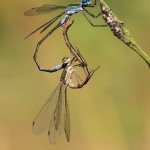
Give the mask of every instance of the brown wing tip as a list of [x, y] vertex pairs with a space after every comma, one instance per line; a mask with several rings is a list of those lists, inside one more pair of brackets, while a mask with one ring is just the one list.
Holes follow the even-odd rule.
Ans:
[[70, 137], [67, 133], [65, 128], [64, 132], [65, 130], [66, 139], [68, 143], [70, 141]]
[[32, 126], [34, 126], [35, 122], [36, 121], [33, 121]]
[[50, 134], [50, 129], [48, 132], [48, 137]]
[[31, 16], [34, 15], [30, 13], [36, 9], [37, 8], [32, 8], [24, 12], [24, 15], [27, 16]]

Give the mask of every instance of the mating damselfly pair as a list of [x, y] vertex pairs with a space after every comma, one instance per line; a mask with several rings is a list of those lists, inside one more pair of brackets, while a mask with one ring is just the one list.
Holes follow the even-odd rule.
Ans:
[[[59, 83], [52, 93], [50, 97], [45, 104], [38, 113], [34, 120], [32, 125], [33, 131], [35, 134], [39, 134], [43, 132], [44, 130], [48, 130], [48, 134], [49, 140], [52, 144], [56, 144], [56, 140], [57, 134], [61, 134], [62, 130], [66, 131], [65, 132], [66, 138], [69, 143], [70, 137], [70, 121], [69, 106], [67, 98], [67, 88], [68, 86], [73, 89], [79, 89], [83, 87], [90, 79], [94, 73], [99, 67], [93, 70], [89, 71], [87, 65], [87, 63], [82, 55], [78, 49], [76, 50], [71, 44], [68, 37], [67, 32], [69, 28], [73, 23], [74, 22], [71, 18], [70, 20], [68, 20], [64, 26], [63, 31], [64, 38], [66, 44], [70, 50], [70, 51], [73, 56], [73, 58], [64, 57], [62, 60], [62, 64], [58, 65], [53, 68], [41, 68], [39, 62], [38, 64], [37, 57], [38, 51], [35, 52], [34, 57], [35, 62], [40, 71], [49, 72], [51, 73], [63, 69]], [[82, 68], [83, 71], [85, 75], [84, 79], [81, 78], [78, 74], [76, 70], [78, 68]], [[73, 77], [75, 78], [76, 82], [73, 81]]]
[[[36, 49], [34, 55], [34, 59], [40, 71], [53, 72], [63, 69], [63, 73], [62, 73], [59, 85], [56, 88], [49, 99], [38, 114], [33, 122], [33, 129], [34, 133], [38, 134], [47, 129], [49, 138], [51, 143], [56, 143], [56, 135], [59, 131], [60, 134], [63, 128], [64, 129], [66, 136], [67, 141], [71, 140], [70, 139], [70, 121], [68, 104], [67, 97], [67, 87], [74, 88], [82, 88], [89, 80], [95, 71], [96, 69], [90, 72], [88, 71], [87, 63], [84, 58], [78, 50], [74, 49], [69, 40], [67, 33], [68, 28], [73, 24], [73, 20], [70, 20], [71, 16], [75, 14], [79, 13], [83, 14], [84, 18], [94, 27], [110, 27], [112, 33], [122, 41], [128, 46], [139, 54], [146, 62], [150, 67], [150, 59], [146, 53], [140, 48], [131, 35], [128, 29], [125, 27], [123, 22], [119, 20], [106, 3], [102, 0], [94, 0], [93, 4], [90, 0], [83, 0], [78, 4], [71, 4], [67, 6], [59, 6], [48, 4], [44, 5], [40, 7], [36, 7], [28, 10], [24, 13], [27, 16], [32, 16], [37, 15], [44, 14], [58, 10], [62, 10], [64, 11], [49, 21], [45, 23], [28, 35], [26, 38], [30, 36], [36, 32], [40, 30], [40, 34], [41, 33], [46, 30], [55, 22], [61, 17], [62, 17], [58, 22], [56, 26], [49, 31], [37, 44]], [[66, 44], [70, 50], [70, 51], [74, 58], [71, 59], [67, 57], [63, 58], [62, 64], [50, 69], [41, 68], [37, 60], [37, 55], [40, 45], [56, 30], [63, 25], [63, 33]], [[87, 16], [88, 15], [95, 19], [102, 16], [106, 24], [93, 24]], [[76, 72], [76, 67], [81, 67], [84, 71], [86, 76], [84, 80], [81, 79]], [[88, 8], [93, 8], [97, 5], [99, 5], [99, 12], [95, 15], [88, 10]], [[72, 78], [73, 74], [78, 82], [76, 83], [72, 83]], [[79, 64], [74, 64], [75, 62], [79, 62]]]
[[[24, 14], [29, 16], [43, 14], [61, 9], [65, 9], [65, 11], [60, 14], [44, 24], [27, 36], [26, 38], [33, 34], [37, 31], [41, 29], [41, 33], [47, 29], [49, 27], [63, 15], [65, 15], [64, 16], [54, 28], [41, 40], [38, 43], [33, 57], [37, 66], [40, 71], [51, 72], [55, 72], [59, 70], [63, 69], [62, 76], [61, 74], [60, 82], [53, 92], [50, 97], [34, 119], [32, 126], [33, 127], [33, 131], [35, 134], [39, 134], [43, 132], [44, 130], [48, 130], [48, 134], [49, 140], [52, 144], [56, 143], [56, 138], [57, 134], [62, 132], [61, 131], [64, 129], [67, 141], [71, 140], [70, 139], [70, 122], [69, 107], [67, 99], [67, 88], [68, 86], [73, 89], [81, 88], [87, 83], [94, 73], [99, 67], [91, 71], [88, 70], [87, 63], [84, 58], [79, 51], [79, 50], [74, 49], [69, 40], [67, 33], [69, 27], [73, 24], [73, 20], [69, 20], [71, 15], [78, 13], [83, 11], [87, 13], [91, 16], [95, 18], [99, 16], [100, 14], [96, 16], [95, 16], [87, 10], [86, 11], [85, 7], [94, 7], [96, 4], [96, 0], [93, 6], [89, 0], [86, 0], [88, 1], [83, 0], [81, 4], [72, 4], [67, 6], [62, 6], [50, 5], [50, 4], [39, 7], [33, 8], [25, 12], [26, 13]], [[69, 57], [64, 57], [62, 60], [62, 64], [50, 69], [42, 68], [41, 69], [40, 65], [37, 60], [37, 56], [39, 48], [39, 47], [49, 35], [51, 35], [58, 27], [63, 26], [63, 31], [64, 39], [66, 44], [70, 50], [71, 54], [73, 55], [73, 59], [67, 58]], [[78, 67], [82, 68], [85, 74], [85, 78], [83, 79], [77, 74], [76, 69]], [[96, 27], [101, 26], [99, 27], [106, 26], [107, 25], [95, 25], [89, 20], [84, 13], [83, 14], [85, 18], [87, 18], [87, 19], [92, 26]], [[77, 82], [78, 83], [73, 83], [72, 79], [73, 77], [74, 76]], [[75, 64], [73, 63], [78, 62], [78, 64], [73, 65]]]

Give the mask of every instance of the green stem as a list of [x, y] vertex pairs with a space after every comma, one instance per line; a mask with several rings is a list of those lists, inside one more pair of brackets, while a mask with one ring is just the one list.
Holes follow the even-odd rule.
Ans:
[[[125, 27], [123, 22], [117, 18], [117, 17], [112, 11], [108, 5], [103, 1], [105, 0], [99, 0], [99, 2], [101, 9], [103, 15], [104, 13], [106, 17], [107, 13], [109, 13], [109, 15], [113, 21], [112, 22], [117, 26], [112, 26], [109, 21], [107, 17], [105, 18], [105, 22], [108, 24], [111, 29], [111, 30], [116, 37], [122, 41], [129, 47], [139, 54], [145, 61], [148, 65], [150, 68], [150, 58], [144, 51], [136, 42], [132, 36], [127, 28]], [[117, 32], [116, 28], [119, 28], [121, 32], [121, 35], [116, 34], [114, 33], [118, 33]], [[110, 10], [107, 12], [103, 10], [105, 7], [105, 10]]]

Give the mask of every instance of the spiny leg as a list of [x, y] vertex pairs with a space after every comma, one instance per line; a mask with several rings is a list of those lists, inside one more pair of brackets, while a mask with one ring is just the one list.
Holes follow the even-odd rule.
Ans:
[[95, 25], [88, 19], [86, 15], [82, 12], [82, 13], [89, 23], [94, 27], [107, 27], [109, 25]]
[[90, 71], [90, 79], [92, 77], [96, 70], [97, 71], [98, 70], [100, 66], [99, 66], [95, 69]]
[[95, 15], [86, 9], [84, 7], [84, 11], [93, 18], [96, 18], [100, 16], [101, 14], [102, 16], [102, 12], [101, 12], [97, 15]]
[[[84, 8], [86, 7], [83, 7], [84, 11], [89, 15], [94, 18], [96, 18], [100, 16], [101, 14], [102, 16], [102, 11], [101, 13], [100, 11], [98, 15], [95, 15], [86, 9]], [[97, 4], [97, 0], [95, 0], [93, 5], [91, 4], [87, 6], [89, 7], [95, 7]]]
[[[76, 52], [78, 56], [79, 56], [82, 61], [81, 65], [83, 66], [87, 66], [87, 62], [86, 61], [81, 54], [79, 49], [76, 47]], [[87, 68], [87, 70], [88, 70], [88, 69]]]

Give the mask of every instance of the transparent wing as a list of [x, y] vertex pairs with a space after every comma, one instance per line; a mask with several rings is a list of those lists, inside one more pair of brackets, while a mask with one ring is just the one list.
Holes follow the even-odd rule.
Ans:
[[65, 92], [67, 88], [67, 86], [63, 84], [62, 85], [60, 88], [59, 94], [58, 97], [59, 101], [58, 99], [56, 107], [54, 114], [54, 118], [53, 116], [52, 122], [49, 128], [48, 133], [49, 141], [53, 144], [55, 144], [56, 143], [57, 133], [59, 133], [59, 136], [61, 134], [62, 130], [64, 127], [64, 121], [65, 105], [65, 100], [66, 94], [65, 96], [66, 92]]
[[45, 30], [51, 25], [64, 14], [64, 12], [60, 14], [52, 19], [41, 26], [35, 30], [31, 32], [28, 36], [25, 37], [25, 40], [27, 38], [36, 32], [43, 28], [45, 28], [40, 32], [43, 32]]
[[64, 96], [66, 86], [63, 86], [63, 84], [60, 88], [59, 95], [58, 96], [58, 100], [55, 111], [54, 116], [54, 122], [55, 128], [57, 131], [60, 126], [61, 118], [62, 110], [62, 106], [64, 102], [64, 100], [65, 94]]
[[36, 134], [40, 134], [41, 133], [45, 130], [50, 128], [50, 126], [54, 119], [54, 115], [56, 108], [56, 107], [58, 104], [59, 98], [58, 100], [59, 96], [58, 96], [62, 87], [63, 83], [59, 82], [61, 83], [57, 86], [48, 100], [42, 108], [38, 113], [35, 118], [32, 125], [33, 132]]
[[67, 88], [65, 91], [65, 110], [64, 123], [64, 129], [66, 136], [67, 141], [69, 142], [70, 140], [70, 117], [69, 108], [69, 104], [67, 98]]
[[67, 7], [65, 6], [59, 6], [48, 4], [44, 5], [40, 7], [37, 7], [29, 9], [30, 10], [25, 11], [24, 15], [29, 16], [39, 15], [51, 12], [61, 9], [65, 9]]
[[56, 144], [56, 140], [57, 136], [54, 123], [54, 118], [51, 123], [50, 128], [48, 132], [48, 134], [49, 140], [51, 144]]

